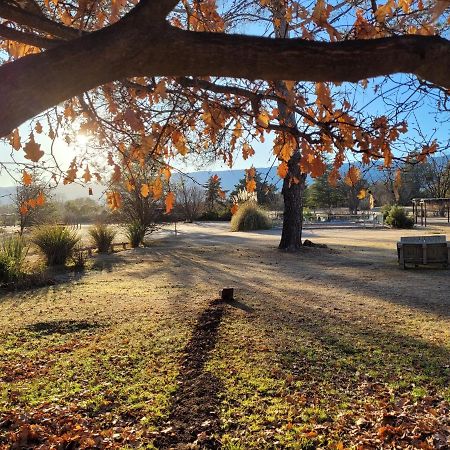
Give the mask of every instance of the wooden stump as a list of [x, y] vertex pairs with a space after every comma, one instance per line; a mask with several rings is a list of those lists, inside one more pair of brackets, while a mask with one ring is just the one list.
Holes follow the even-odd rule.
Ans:
[[234, 288], [223, 288], [220, 293], [221, 297], [221, 300], [226, 302], [230, 302], [234, 300]]

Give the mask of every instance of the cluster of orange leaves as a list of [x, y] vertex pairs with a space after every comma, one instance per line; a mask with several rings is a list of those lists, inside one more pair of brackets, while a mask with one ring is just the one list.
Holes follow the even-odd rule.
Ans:
[[[43, 192], [39, 192], [38, 196], [35, 198], [30, 198], [21, 203], [19, 210], [21, 215], [25, 215], [28, 214], [29, 210], [37, 207], [45, 205], [45, 196]], [[31, 174], [24, 170], [22, 174], [22, 182], [24, 186], [29, 186], [33, 183], [33, 178]]]

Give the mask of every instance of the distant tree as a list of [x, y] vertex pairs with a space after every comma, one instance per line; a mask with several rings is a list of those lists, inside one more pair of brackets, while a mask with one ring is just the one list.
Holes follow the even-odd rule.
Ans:
[[17, 187], [13, 200], [19, 221], [20, 234], [23, 234], [25, 228], [34, 225], [53, 222], [56, 218], [56, 207], [49, 202], [51, 190], [46, 183], [39, 179], [38, 174], [29, 174], [24, 170], [21, 182]]
[[345, 198], [345, 203], [348, 209], [351, 214], [357, 214], [358, 210], [360, 207], [361, 201], [360, 194], [362, 190], [368, 188], [368, 182], [363, 177], [351, 185], [345, 182], [341, 181], [338, 184], [337, 188]]
[[399, 183], [395, 181], [395, 175], [391, 183], [396, 203], [400, 205], [407, 205], [411, 204], [411, 199], [424, 196], [424, 184], [426, 165], [424, 164], [417, 163], [415, 164], [406, 164], [401, 167], [401, 174]]
[[329, 177], [332, 169], [329, 167], [324, 174], [314, 179], [313, 183], [308, 187], [307, 192], [306, 205], [311, 208], [326, 208], [330, 210], [337, 207], [348, 207], [350, 213], [356, 214], [360, 205], [361, 200], [359, 197], [361, 190], [367, 188], [368, 182], [360, 176], [358, 169], [352, 178], [347, 175], [343, 180], [337, 181], [335, 186], [330, 182]]
[[180, 182], [176, 187], [177, 208], [183, 219], [192, 222], [199, 216], [204, 208], [205, 200], [205, 190], [194, 184], [187, 184], [183, 177]]
[[343, 206], [345, 203], [345, 194], [337, 187], [330, 185], [329, 178], [330, 169], [325, 174], [314, 179], [313, 183], [308, 188], [306, 192], [306, 206], [310, 208], [325, 208], [329, 210], [335, 207]]
[[450, 194], [450, 162], [448, 157], [443, 156], [439, 158], [429, 158], [427, 162], [423, 164], [422, 179], [423, 188], [427, 196], [435, 198], [444, 198]]
[[[163, 195], [164, 186], [157, 177], [159, 168], [156, 164], [149, 163], [144, 165], [134, 164], [129, 166], [127, 172], [123, 173], [121, 177], [126, 179], [115, 184], [114, 191], [120, 193], [120, 207], [116, 211], [116, 216], [118, 220], [127, 224], [135, 223], [139, 225], [143, 233], [153, 230], [157, 221], [161, 218], [163, 210], [162, 204], [160, 200]], [[109, 199], [110, 204], [115, 199]]]
[[208, 211], [213, 211], [219, 205], [223, 205], [225, 200], [226, 194], [223, 190], [221, 184], [221, 179], [216, 175], [212, 175], [208, 180], [203, 187], [204, 187], [206, 191], [205, 196], [205, 201]]
[[[264, 206], [272, 206], [276, 204], [280, 196], [277, 192], [277, 187], [269, 182], [262, 179], [262, 175], [257, 170], [255, 173], [255, 177], [253, 178], [256, 183], [256, 188], [255, 190], [257, 197], [258, 204]], [[247, 179], [244, 177], [235, 185], [233, 190], [230, 195], [231, 196], [237, 195], [239, 191], [246, 189]]]
[[64, 211], [64, 221], [67, 223], [93, 223], [98, 221], [104, 216], [105, 212], [105, 208], [97, 203], [96, 201], [90, 198], [81, 198], [73, 200], [67, 201], [63, 204]]
[[423, 197], [443, 198], [450, 194], [450, 163], [447, 157], [443, 156], [430, 158], [425, 162], [420, 162], [416, 160], [409, 164], [405, 164], [395, 170], [384, 171], [384, 177], [377, 183], [374, 189], [381, 204], [389, 204], [410, 205], [412, 199]]

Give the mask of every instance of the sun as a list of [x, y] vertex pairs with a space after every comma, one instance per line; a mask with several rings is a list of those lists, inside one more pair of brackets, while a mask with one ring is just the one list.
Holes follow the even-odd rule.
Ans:
[[86, 134], [82, 133], [78, 133], [76, 137], [76, 142], [79, 146], [83, 147], [87, 146], [88, 142], [89, 142], [89, 138]]

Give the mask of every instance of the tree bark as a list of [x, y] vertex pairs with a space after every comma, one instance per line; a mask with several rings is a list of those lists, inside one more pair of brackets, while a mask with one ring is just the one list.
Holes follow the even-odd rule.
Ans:
[[[284, 201], [284, 209], [282, 235], [280, 240], [279, 249], [287, 251], [297, 251], [302, 245], [301, 236], [302, 238], [303, 216], [303, 196], [305, 188], [306, 174], [300, 172], [299, 162], [301, 157], [300, 151], [298, 149], [288, 162], [289, 174], [283, 181], [282, 193]], [[291, 181], [291, 175], [300, 181], [296, 183]]]

